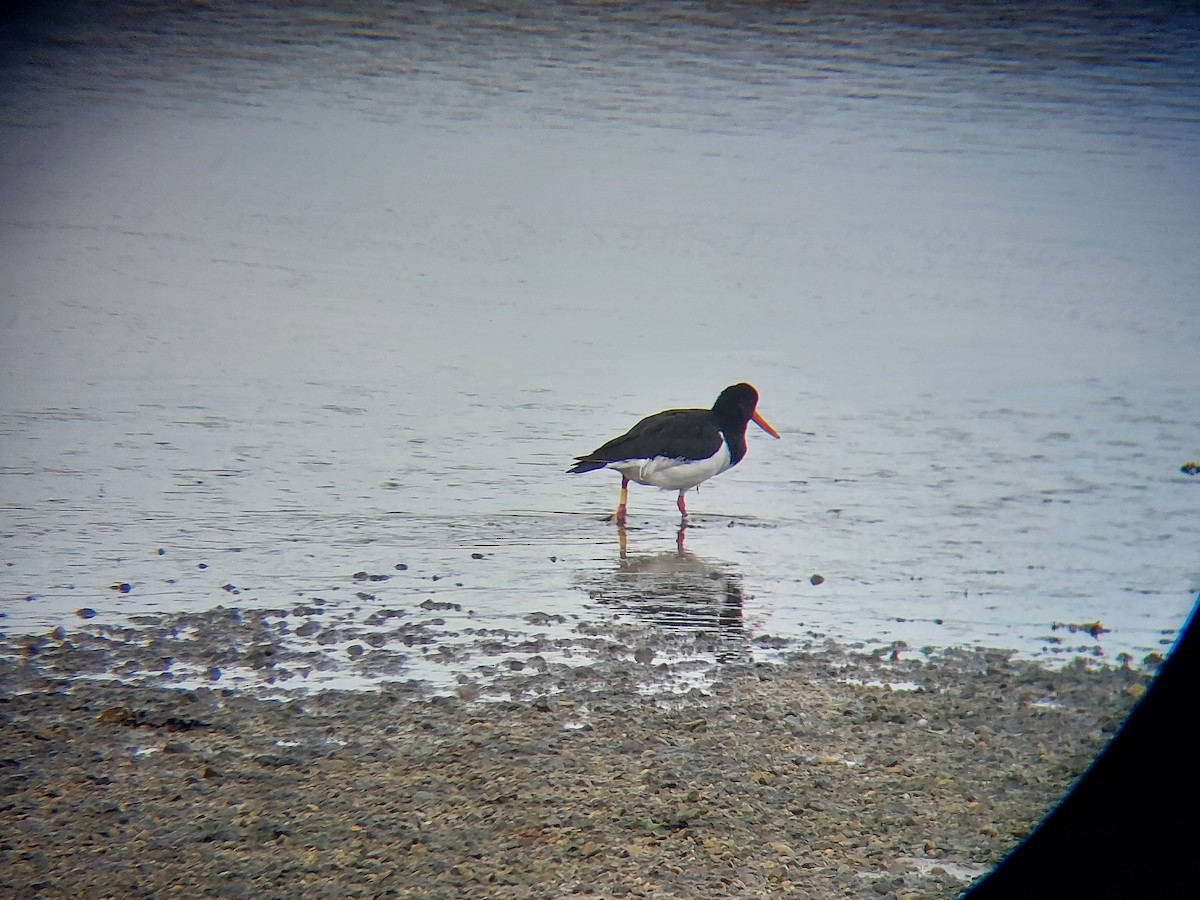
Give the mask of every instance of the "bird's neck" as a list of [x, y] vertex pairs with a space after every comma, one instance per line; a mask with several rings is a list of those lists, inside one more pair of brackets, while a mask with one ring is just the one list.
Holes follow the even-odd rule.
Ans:
[[729, 451], [731, 467], [739, 463], [745, 455], [747, 449], [746, 438], [746, 430], [744, 426], [740, 429], [725, 427], [721, 428], [722, 435]]

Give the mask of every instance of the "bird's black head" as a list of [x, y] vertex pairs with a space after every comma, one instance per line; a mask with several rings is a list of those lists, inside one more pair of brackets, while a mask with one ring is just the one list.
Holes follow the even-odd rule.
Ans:
[[712, 408], [712, 414], [721, 430], [728, 436], [731, 432], [744, 434], [748, 422], [753, 421], [774, 438], [780, 438], [780, 434], [756, 411], [758, 396], [756, 389], [747, 383], [740, 383], [727, 388], [719, 395]]
[[712, 406], [712, 411], [716, 419], [723, 424], [727, 423], [736, 427], [743, 427], [752, 417], [756, 409], [759, 397], [758, 393], [754, 387], [747, 383], [740, 383], [728, 387], [722, 391]]

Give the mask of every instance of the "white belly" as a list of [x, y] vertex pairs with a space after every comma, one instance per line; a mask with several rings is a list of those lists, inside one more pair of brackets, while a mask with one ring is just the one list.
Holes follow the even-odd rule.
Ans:
[[647, 460], [634, 460], [610, 463], [608, 467], [617, 470], [632, 481], [645, 485], [656, 486], [667, 490], [685, 491], [730, 468], [731, 462], [728, 448], [723, 441], [718, 452], [707, 459], [692, 461], [663, 457], [657, 457]]

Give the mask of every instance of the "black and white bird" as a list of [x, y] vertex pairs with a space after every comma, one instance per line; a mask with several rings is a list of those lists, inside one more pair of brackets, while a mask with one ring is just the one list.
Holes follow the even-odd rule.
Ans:
[[686, 521], [687, 511], [684, 496], [685, 492], [742, 461], [747, 449], [746, 434], [748, 422], [753, 421], [771, 436], [779, 438], [778, 432], [757, 413], [758, 391], [748, 383], [739, 383], [723, 390], [710, 409], [670, 409], [644, 418], [626, 433], [609, 441], [590, 453], [578, 457], [567, 473], [576, 474], [607, 468], [617, 470], [622, 477], [619, 505], [613, 518], [618, 525], [625, 525], [629, 481], [678, 492], [677, 508]]

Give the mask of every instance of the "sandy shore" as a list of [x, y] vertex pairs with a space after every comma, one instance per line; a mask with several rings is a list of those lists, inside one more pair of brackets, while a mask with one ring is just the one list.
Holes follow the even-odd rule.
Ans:
[[[501, 897], [954, 897], [1029, 831], [1106, 743], [1151, 677], [1146, 671], [1079, 664], [1054, 671], [982, 650], [900, 660], [828, 646], [796, 654], [783, 666], [731, 663], [707, 689], [684, 694], [646, 693], [654, 662], [614, 652], [579, 667], [548, 665], [535, 676], [503, 675], [485, 701], [422, 694], [409, 685], [268, 699], [221, 687], [183, 689], [123, 682], [100, 670], [85, 641], [61, 635], [6, 640], [0, 648], [0, 803], [0, 892], [6, 896]], [[138, 643], [151, 658], [158, 652], [152, 640]], [[631, 639], [628, 632], [610, 636], [616, 646]]]

